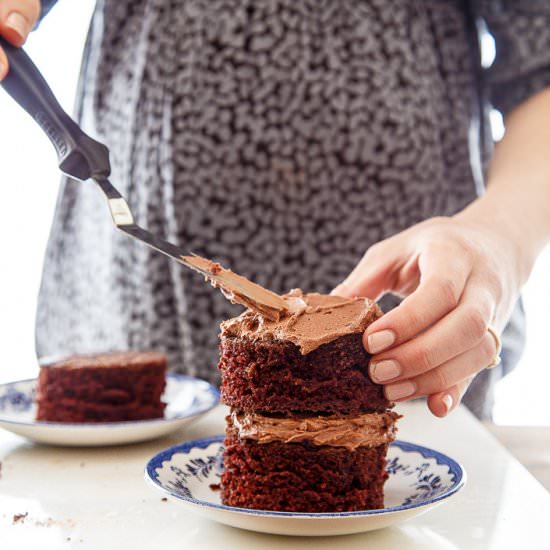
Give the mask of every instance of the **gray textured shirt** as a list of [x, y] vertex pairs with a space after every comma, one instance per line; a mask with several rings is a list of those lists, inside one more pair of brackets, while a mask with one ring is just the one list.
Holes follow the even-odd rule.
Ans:
[[[550, 3], [545, 1], [351, 0], [98, 0], [83, 59], [77, 115], [85, 130], [106, 143], [111, 151], [114, 183], [128, 199], [139, 223], [188, 250], [213, 258], [279, 293], [298, 286], [307, 291], [327, 292], [347, 275], [370, 245], [429, 217], [453, 215], [473, 200], [481, 189], [480, 168], [491, 151], [486, 114], [489, 100], [505, 113], [532, 93], [550, 84]], [[190, 271], [114, 231], [101, 196], [93, 186], [63, 179], [44, 266], [37, 318], [38, 355], [134, 348], [166, 350], [173, 369], [216, 381], [218, 322], [240, 311]], [[503, 366], [478, 375], [464, 400], [480, 418], [490, 414], [494, 381], [515, 364], [523, 339], [521, 312], [517, 309], [504, 338]], [[490, 70], [480, 70], [473, 16], [483, 16], [497, 43], [497, 58]]]

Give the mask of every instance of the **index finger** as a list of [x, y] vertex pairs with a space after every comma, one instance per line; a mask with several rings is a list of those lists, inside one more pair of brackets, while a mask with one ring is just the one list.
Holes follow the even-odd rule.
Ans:
[[423, 252], [419, 258], [420, 282], [416, 290], [403, 300], [401, 304], [373, 323], [368, 327], [363, 336], [363, 340], [365, 347], [369, 353], [374, 354], [407, 341], [419, 334], [441, 319], [458, 305], [471, 271], [471, 265], [467, 259], [458, 255], [450, 255], [439, 250]]

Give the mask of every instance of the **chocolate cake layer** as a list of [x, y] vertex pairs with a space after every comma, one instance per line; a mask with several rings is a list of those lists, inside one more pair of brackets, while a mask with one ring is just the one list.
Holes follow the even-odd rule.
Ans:
[[371, 447], [360, 447], [351, 452], [344, 447], [318, 446], [308, 443], [259, 443], [239, 439], [236, 430], [229, 428], [226, 433], [224, 460], [224, 471], [222, 475], [222, 502], [230, 506], [268, 510], [303, 512], [336, 512], [383, 508], [383, 484], [387, 477], [385, 469], [387, 444]]
[[382, 412], [393, 405], [384, 397], [382, 386], [372, 382], [368, 374], [369, 355], [364, 349], [360, 333], [342, 336], [303, 355], [294, 343], [281, 341], [255, 341], [247, 338], [225, 337], [221, 339], [221, 356], [219, 366], [222, 372], [221, 401], [239, 410], [289, 414], [296, 412], [337, 414], [344, 415], [366, 412]]
[[166, 365], [166, 357], [162, 354], [154, 352], [118, 352], [105, 354], [75, 355], [62, 360], [41, 366], [38, 382], [37, 397], [37, 420], [60, 422], [107, 422], [158, 418], [163, 416], [165, 405], [160, 399], [165, 387]]

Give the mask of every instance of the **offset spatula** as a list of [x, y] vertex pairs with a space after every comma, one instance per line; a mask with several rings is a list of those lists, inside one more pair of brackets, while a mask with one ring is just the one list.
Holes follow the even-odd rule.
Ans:
[[287, 303], [282, 297], [210, 261], [195, 255], [186, 253], [177, 246], [158, 237], [136, 224], [131, 211], [125, 199], [109, 181], [110, 170], [109, 151], [107, 147], [86, 135], [81, 129], [62, 109], [44, 78], [24, 50], [13, 46], [0, 37], [0, 45], [6, 53], [10, 67], [9, 72], [5, 79], [0, 83], [16, 102], [30, 114], [46, 134], [54, 146], [58, 156], [60, 170], [69, 176], [81, 181], [93, 179], [106, 196], [115, 227], [121, 231], [202, 274], [225, 293], [227, 297], [233, 301], [258, 310], [269, 318], [277, 320], [288, 308]]

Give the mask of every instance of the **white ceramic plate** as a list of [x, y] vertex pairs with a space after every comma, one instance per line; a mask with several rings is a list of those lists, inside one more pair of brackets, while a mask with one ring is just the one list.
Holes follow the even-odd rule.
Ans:
[[382, 528], [413, 517], [433, 508], [453, 495], [464, 486], [466, 478], [465, 470], [450, 457], [428, 448], [397, 440], [390, 446], [388, 454], [388, 467], [389, 477], [385, 485], [385, 509], [335, 513], [303, 513], [275, 512], [231, 507], [220, 504], [220, 491], [209, 487], [220, 482], [220, 475], [223, 468], [223, 436], [214, 436], [181, 444], [162, 451], [150, 460], [145, 469], [146, 480], [163, 493], [201, 515], [224, 524], [255, 531], [285, 535], [321, 536], [351, 534]]
[[162, 398], [166, 405], [164, 418], [148, 420], [101, 423], [64, 423], [35, 421], [36, 409], [34, 401], [36, 386], [36, 379], [24, 380], [0, 385], [0, 427], [38, 442], [57, 445], [78, 446], [96, 446], [122, 444], [148, 440], [162, 436], [190, 422], [215, 407], [219, 401], [219, 393], [217, 389], [205, 381], [189, 376], [168, 373], [166, 388]]

